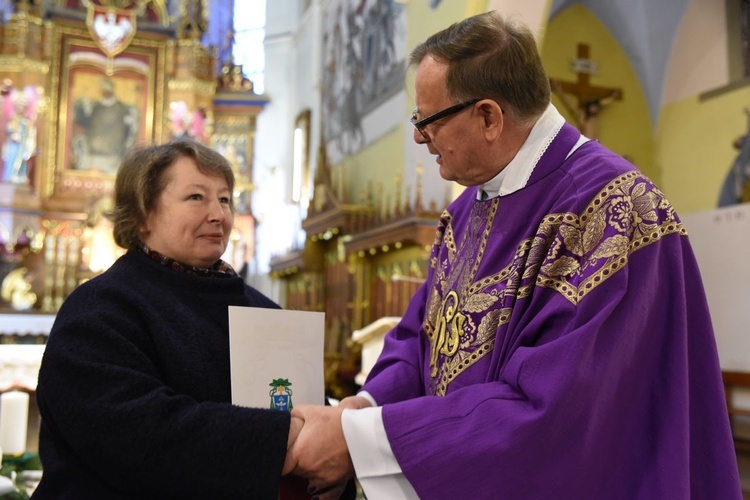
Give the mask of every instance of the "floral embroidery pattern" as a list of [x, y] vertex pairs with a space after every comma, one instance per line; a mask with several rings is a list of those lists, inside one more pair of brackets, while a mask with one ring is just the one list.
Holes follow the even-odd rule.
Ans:
[[[548, 215], [540, 225], [533, 244], [541, 248], [530, 250], [535, 257], [535, 265], [540, 268], [535, 280], [538, 286], [553, 288], [574, 304], [579, 303], [585, 296], [627, 264], [631, 253], [652, 243], [671, 233], [688, 234], [675, 215], [674, 210], [661, 191], [639, 172], [633, 171], [614, 179], [593, 199], [580, 216], [568, 213]], [[542, 240], [555, 234], [553, 244], [547, 247]], [[537, 263], [541, 254], [547, 252], [543, 262]]]

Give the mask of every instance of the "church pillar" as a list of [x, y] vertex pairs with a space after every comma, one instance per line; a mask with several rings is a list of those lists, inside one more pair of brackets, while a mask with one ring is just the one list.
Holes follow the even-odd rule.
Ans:
[[241, 65], [236, 65], [231, 60], [222, 66], [221, 74], [218, 80], [218, 88], [213, 98], [213, 131], [210, 145], [228, 159], [233, 167], [236, 181], [234, 194], [236, 203], [235, 227], [228, 248], [228, 259], [238, 272], [246, 269], [254, 257], [255, 221], [251, 209], [250, 197], [252, 192], [254, 145], [257, 117], [268, 102], [267, 96], [255, 94], [251, 81], [243, 76]]

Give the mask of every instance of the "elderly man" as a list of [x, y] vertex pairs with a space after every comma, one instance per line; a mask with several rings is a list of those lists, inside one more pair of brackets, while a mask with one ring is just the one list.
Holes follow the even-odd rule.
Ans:
[[436, 34], [414, 49], [409, 62], [416, 68], [414, 138], [435, 154], [441, 177], [468, 187], [440, 217], [426, 281], [412, 300], [401, 322], [387, 335], [383, 351], [359, 395], [344, 399], [340, 408], [300, 406], [292, 413], [306, 420], [284, 467], [310, 479], [310, 488], [322, 499], [337, 495], [337, 483], [355, 471], [368, 498], [641, 499], [691, 498], [740, 499], [741, 495], [713, 332], [699, 272], [684, 227], [665, 195], [634, 166], [570, 126], [550, 103], [550, 86], [530, 30], [491, 12], [464, 20]]

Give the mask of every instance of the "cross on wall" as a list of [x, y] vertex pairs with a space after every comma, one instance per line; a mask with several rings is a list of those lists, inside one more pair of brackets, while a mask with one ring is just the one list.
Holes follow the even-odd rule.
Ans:
[[577, 46], [577, 57], [572, 62], [573, 69], [576, 73], [577, 79], [573, 82], [554, 79], [550, 79], [551, 89], [561, 100], [568, 110], [575, 117], [579, 130], [588, 137], [596, 138], [597, 134], [598, 116], [604, 108], [613, 102], [622, 100], [623, 93], [620, 88], [598, 86], [590, 84], [590, 75], [596, 73], [598, 67], [590, 57], [590, 49], [588, 45], [580, 42]]

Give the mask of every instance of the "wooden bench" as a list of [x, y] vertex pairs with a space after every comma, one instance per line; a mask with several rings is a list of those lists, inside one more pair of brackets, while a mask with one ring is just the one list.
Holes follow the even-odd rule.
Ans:
[[750, 437], [746, 436], [738, 436], [735, 430], [735, 417], [750, 418], [750, 409], [737, 407], [734, 403], [733, 390], [737, 388], [750, 389], [750, 372], [722, 371], [722, 376], [725, 392], [726, 401], [736, 450], [737, 452], [750, 453]]

